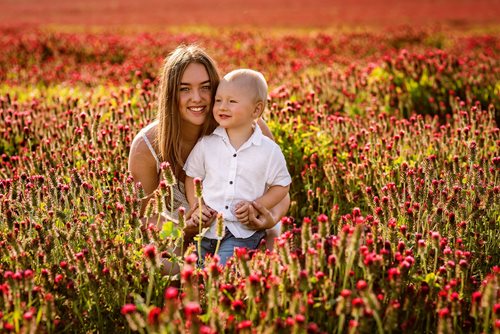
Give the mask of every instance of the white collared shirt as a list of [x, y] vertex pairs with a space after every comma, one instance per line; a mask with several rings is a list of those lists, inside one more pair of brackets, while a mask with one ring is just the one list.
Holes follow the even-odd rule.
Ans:
[[[248, 238], [256, 231], [248, 229], [237, 220], [233, 213], [233, 207], [241, 200], [252, 201], [262, 196], [268, 187], [276, 185], [285, 186], [291, 184], [291, 178], [288, 172], [284, 156], [277, 144], [269, 138], [263, 135], [261, 129], [256, 125], [252, 136], [237, 150], [231, 145], [226, 130], [221, 127], [216, 128], [213, 133], [200, 139], [191, 152], [184, 167], [187, 176], [201, 178], [203, 187], [202, 195], [205, 203], [215, 210], [223, 214], [225, 225], [236, 238]], [[216, 239], [216, 228], [214, 222], [205, 235], [206, 238]]]

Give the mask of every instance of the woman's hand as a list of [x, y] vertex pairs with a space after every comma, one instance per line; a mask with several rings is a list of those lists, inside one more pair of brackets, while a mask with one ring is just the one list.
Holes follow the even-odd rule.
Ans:
[[[191, 210], [190, 210], [186, 216], [186, 221], [184, 231], [187, 236], [193, 236], [199, 233], [200, 216], [200, 212], [199, 207], [197, 202]], [[205, 205], [202, 206], [201, 214], [202, 228], [210, 227], [210, 226], [216, 217], [217, 216], [217, 212], [211, 208]]]
[[275, 220], [273, 216], [269, 210], [260, 204], [255, 201], [252, 201], [248, 208], [248, 221], [244, 222], [240, 222], [248, 228], [254, 230], [262, 230], [271, 228], [275, 226], [277, 222]]

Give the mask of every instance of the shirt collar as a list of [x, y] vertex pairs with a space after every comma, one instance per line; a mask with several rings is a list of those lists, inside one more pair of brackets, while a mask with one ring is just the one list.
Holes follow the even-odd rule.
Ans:
[[[263, 138], [263, 134], [259, 126], [255, 123], [254, 126], [254, 130], [251, 136], [242, 146], [243, 147], [250, 145], [248, 144], [260, 145]], [[221, 127], [222, 126], [218, 126], [214, 131], [213, 134], [219, 136], [228, 142], [229, 142], [229, 140], [226, 129]]]

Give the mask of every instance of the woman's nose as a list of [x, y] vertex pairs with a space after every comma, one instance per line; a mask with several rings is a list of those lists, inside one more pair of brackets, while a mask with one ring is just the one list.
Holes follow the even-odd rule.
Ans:
[[200, 101], [201, 99], [201, 91], [198, 89], [193, 89], [192, 92], [192, 97], [191, 97], [193, 101]]

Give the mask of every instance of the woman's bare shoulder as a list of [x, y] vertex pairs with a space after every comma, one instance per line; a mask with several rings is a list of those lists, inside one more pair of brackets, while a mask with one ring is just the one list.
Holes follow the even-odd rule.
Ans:
[[156, 149], [156, 136], [157, 126], [158, 126], [157, 122], [153, 122], [142, 129], [137, 133], [133, 140], [131, 145], [131, 149], [141, 151], [145, 150], [149, 151], [148, 145], [146, 144], [145, 135], [150, 144]]
[[147, 193], [151, 192], [156, 188], [158, 180], [158, 169], [156, 157], [154, 156], [147, 143], [144, 137], [144, 134], [150, 143], [155, 149], [155, 140], [156, 126], [148, 126], [143, 129], [134, 137], [130, 149], [128, 161], [128, 168], [132, 174], [136, 182], [141, 182], [146, 192]]

